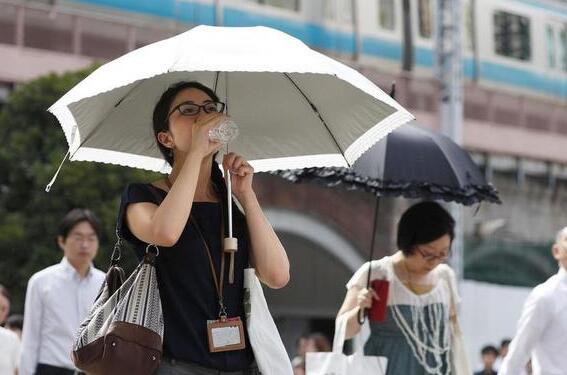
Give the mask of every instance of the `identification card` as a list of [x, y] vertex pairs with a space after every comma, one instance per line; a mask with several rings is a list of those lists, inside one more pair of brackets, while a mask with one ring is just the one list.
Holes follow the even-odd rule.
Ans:
[[241, 350], [245, 348], [245, 342], [243, 324], [239, 316], [234, 318], [229, 318], [222, 320], [217, 320], [207, 321], [207, 328], [209, 347], [210, 352], [219, 352]]

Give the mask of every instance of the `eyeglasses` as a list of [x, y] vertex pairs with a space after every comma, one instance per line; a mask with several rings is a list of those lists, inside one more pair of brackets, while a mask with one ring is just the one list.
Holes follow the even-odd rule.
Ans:
[[88, 243], [92, 243], [97, 241], [98, 237], [95, 235], [84, 235], [78, 234], [74, 233], [76, 234], [69, 234], [68, 239], [74, 242], [78, 243], [82, 243], [86, 241]]
[[442, 255], [436, 256], [438, 255], [431, 254], [424, 251], [418, 246], [415, 247], [420, 254], [426, 262], [430, 262], [437, 261], [442, 262], [448, 259], [449, 257], [449, 253]]
[[195, 116], [199, 114], [202, 109], [206, 113], [219, 113], [223, 112], [225, 107], [225, 103], [219, 102], [211, 102], [213, 101], [200, 105], [190, 102], [183, 102], [179, 104], [171, 110], [166, 119], [166, 123], [170, 116], [177, 110], [184, 116]]

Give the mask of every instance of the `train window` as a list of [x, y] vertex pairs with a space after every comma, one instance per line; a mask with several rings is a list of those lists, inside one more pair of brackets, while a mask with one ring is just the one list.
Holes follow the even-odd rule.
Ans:
[[256, 0], [257, 3], [262, 4], [268, 5], [295, 11], [299, 11], [300, 4], [300, 0]]
[[418, 16], [419, 24], [419, 33], [421, 37], [426, 38], [431, 38], [432, 32], [432, 15], [431, 0], [419, 0], [418, 5], [418, 10], [419, 18]]
[[555, 47], [556, 47], [555, 36], [555, 31], [552, 25], [548, 24], [546, 27], [547, 49], [547, 53], [548, 67], [553, 68], [555, 68], [556, 64]]
[[336, 5], [335, 0], [323, 0], [323, 17], [328, 20], [334, 20], [336, 17]]
[[323, 0], [322, 4], [323, 8], [322, 7], [323, 16], [326, 20], [337, 21], [344, 24], [352, 24], [352, 2], [348, 0]]
[[559, 52], [561, 67], [563, 71], [567, 72], [567, 24], [565, 24], [560, 32], [559, 40], [560, 42], [559, 48]]
[[526, 61], [531, 59], [530, 32], [530, 20], [526, 17], [501, 11], [494, 12], [494, 26], [495, 52], [500, 55]]
[[352, 1], [348, 0], [339, 0], [338, 9], [339, 9], [338, 16], [339, 21], [344, 24], [351, 24], [352, 22]]
[[379, 26], [384, 29], [389, 30], [395, 30], [395, 7], [394, 0], [378, 0], [378, 18]]

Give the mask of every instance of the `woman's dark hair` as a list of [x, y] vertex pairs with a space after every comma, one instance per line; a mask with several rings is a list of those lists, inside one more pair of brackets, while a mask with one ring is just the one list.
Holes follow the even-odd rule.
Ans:
[[454, 232], [455, 222], [451, 215], [438, 203], [428, 201], [419, 203], [414, 205], [404, 212], [398, 225], [397, 242], [398, 248], [407, 256], [411, 255], [414, 251], [415, 246], [432, 242], [447, 234], [450, 236], [451, 242], [454, 238]]
[[314, 345], [317, 352], [330, 352], [332, 348], [329, 340], [324, 334], [317, 332], [310, 334], [308, 339], [312, 340]]
[[92, 211], [88, 209], [79, 208], [75, 208], [68, 212], [62, 220], [59, 226], [58, 235], [63, 237], [65, 240], [73, 228], [77, 225], [82, 222], [88, 222], [92, 227], [98, 237], [100, 237], [100, 222], [96, 215]]
[[[208, 87], [196, 81], [186, 81], [177, 83], [169, 87], [162, 95], [154, 108], [153, 117], [153, 128], [156, 141], [161, 153], [169, 164], [173, 166], [174, 159], [170, 149], [161, 144], [157, 138], [158, 133], [166, 131], [170, 128], [167, 119], [171, 105], [178, 93], [186, 89], [194, 88], [202, 91], [210, 97], [214, 101], [219, 101], [218, 97], [214, 91]], [[215, 189], [220, 196], [221, 200], [226, 203], [227, 190], [222, 173], [213, 155], [213, 164], [211, 170], [211, 180]], [[228, 226], [225, 222], [225, 228]]]
[[218, 97], [212, 89], [196, 81], [190, 81], [188, 82], [180, 82], [169, 87], [161, 96], [154, 108], [153, 117], [153, 126], [154, 134], [158, 148], [168, 163], [173, 167], [173, 156], [170, 149], [161, 144], [157, 138], [158, 137], [158, 133], [167, 131], [169, 128], [169, 124], [167, 120], [170, 108], [171, 105], [178, 93], [186, 89], [194, 88], [202, 91], [210, 97], [214, 101], [219, 101]]

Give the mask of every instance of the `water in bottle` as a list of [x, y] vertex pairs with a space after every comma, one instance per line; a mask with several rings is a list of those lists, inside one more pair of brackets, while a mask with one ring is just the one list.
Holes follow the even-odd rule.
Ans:
[[234, 121], [230, 117], [225, 117], [216, 127], [209, 130], [209, 140], [217, 142], [224, 144], [226, 144], [232, 141], [237, 137], [239, 132], [238, 127]]

